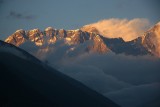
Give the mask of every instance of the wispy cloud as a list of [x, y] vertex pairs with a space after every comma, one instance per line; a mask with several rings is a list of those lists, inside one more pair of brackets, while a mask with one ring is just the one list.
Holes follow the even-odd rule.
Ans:
[[94, 27], [99, 30], [100, 34], [101, 34], [106, 37], [113, 38], [122, 37], [125, 41], [129, 41], [138, 37], [139, 36], [141, 36], [144, 32], [145, 31], [150, 27], [150, 23], [149, 20], [142, 18], [136, 18], [131, 20], [125, 19], [111, 18], [113, 19], [108, 19], [102, 20], [92, 24], [87, 25], [85, 26]]
[[[160, 94], [159, 88], [160, 90], [160, 83], [151, 83], [149, 84], [144, 84], [140, 85], [127, 88], [124, 88], [124, 89], [112, 92], [110, 92], [106, 94], [105, 95], [109, 98], [113, 100], [116, 100], [116, 103], [123, 106], [124, 107], [150, 107], [147, 105], [154, 103], [151, 101], [155, 101], [155, 107], [158, 107], [160, 103], [160, 101], [156, 106], [156, 104], [158, 101], [158, 98]], [[156, 100], [154, 99], [157, 99], [157, 101], [156, 103]]]
[[35, 19], [35, 16], [33, 15], [27, 15], [23, 13], [18, 13], [14, 11], [10, 11], [9, 15], [7, 16], [12, 18], [21, 19], [30, 20]]

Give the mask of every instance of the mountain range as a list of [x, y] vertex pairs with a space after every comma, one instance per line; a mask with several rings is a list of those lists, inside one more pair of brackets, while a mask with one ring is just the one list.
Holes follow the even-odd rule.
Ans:
[[[73, 30], [55, 29], [51, 27], [46, 28], [44, 31], [38, 30], [40, 29], [35, 29], [26, 31], [22, 29], [18, 30], [7, 38], [4, 42], [10, 43], [16, 46], [20, 46], [27, 42], [28, 41], [32, 42], [38, 47], [49, 47], [54, 44], [61, 40], [63, 40], [65, 45], [70, 46], [80, 44], [82, 44], [88, 41], [89, 41], [93, 42], [87, 45], [86, 44], [85, 51], [88, 52], [95, 52], [103, 54], [105, 54], [111, 51], [115, 53], [115, 54], [119, 54], [134, 55], [134, 56], [141, 55], [148, 55], [146, 54], [152, 55], [158, 57], [160, 57], [160, 22], [159, 22], [148, 30], [142, 35], [135, 39], [130, 41], [124, 41], [122, 37], [116, 38], [109, 38], [105, 37], [102, 35], [100, 33], [96, 28], [88, 26], [87, 27], [85, 26], [79, 29]], [[69, 49], [69, 51], [75, 50], [74, 49], [74, 48]]]
[[[136, 87], [142, 82], [148, 81], [152, 83], [159, 81], [158, 77], [159, 73], [160, 41], [160, 22], [159, 22], [133, 40], [127, 41], [120, 37], [118, 38], [110, 38], [103, 36], [99, 30], [94, 27], [89, 26], [85, 26], [79, 29], [73, 30], [56, 29], [52, 27], [48, 27], [43, 31], [36, 29], [26, 31], [22, 29], [18, 30], [8, 37], [4, 42], [0, 40], [0, 63], [2, 70], [0, 77], [2, 86], [0, 95], [3, 103], [0, 106], [6, 106], [7, 104], [15, 106], [19, 103], [20, 106], [24, 106], [23, 104], [30, 106], [40, 105], [45, 106], [58, 106], [62, 107], [69, 106], [97, 107], [97, 105], [101, 107], [105, 106], [116, 107], [119, 105], [126, 107], [135, 106], [134, 103], [130, 103], [129, 100], [122, 99], [121, 101], [117, 100], [121, 95], [114, 98], [114, 91], [118, 90], [120, 91], [128, 87], [128, 89]], [[154, 93], [151, 99], [149, 97], [151, 103], [147, 106], [149, 107], [156, 105], [155, 107], [159, 107], [159, 97], [154, 100]], [[149, 100], [142, 100], [137, 107], [141, 107], [141, 103], [145, 103]], [[134, 96], [130, 95], [130, 99], [134, 101], [138, 96], [134, 100]], [[111, 99], [117, 103], [117, 104], [108, 99], [108, 94]], [[98, 94], [98, 92], [106, 96], [106, 98]], [[113, 95], [107, 93], [111, 93], [108, 91], [113, 91]], [[156, 60], [152, 62], [149, 58]], [[97, 92], [90, 90], [92, 89], [97, 91]], [[83, 92], [83, 96], [79, 95]], [[158, 91], [156, 96], [159, 96]], [[81, 83], [77, 82], [76, 80], [80, 81]], [[87, 88], [86, 86], [90, 87], [91, 89]], [[132, 83], [133, 80], [137, 81]], [[123, 95], [125, 95], [124, 91]]]

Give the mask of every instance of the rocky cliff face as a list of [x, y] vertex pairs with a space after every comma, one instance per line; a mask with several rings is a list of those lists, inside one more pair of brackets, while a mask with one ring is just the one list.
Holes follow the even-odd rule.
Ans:
[[86, 50], [88, 51], [92, 51], [100, 53], [106, 53], [110, 51], [111, 51], [117, 54], [121, 54], [121, 53], [129, 55], [145, 55], [150, 54], [155, 56], [160, 57], [160, 22], [154, 26], [143, 34], [142, 36], [130, 41], [125, 41], [121, 38], [107, 38], [100, 35], [99, 34], [98, 30], [94, 28], [89, 26], [85, 26], [80, 29], [73, 30], [55, 29], [51, 27], [46, 28], [44, 31], [40, 31], [39, 29], [35, 29], [27, 31], [21, 30], [23, 29], [18, 30], [6, 39], [5, 42], [7, 42], [17, 46], [19, 46], [26, 42], [26, 41], [30, 41], [34, 43], [35, 43], [35, 45], [39, 47], [44, 46], [49, 46], [50, 44], [54, 44], [58, 41], [60, 40], [64, 40], [65, 41], [65, 45], [74, 45], [81, 44], [87, 41], [91, 41], [94, 43], [91, 45], [86, 46]]
[[26, 35], [26, 33], [23, 29], [19, 29], [21, 30], [18, 30], [6, 39], [5, 42], [10, 43], [14, 45], [18, 46], [25, 42], [26, 39], [28, 39]]
[[[160, 22], [158, 23], [149, 29], [148, 31], [144, 32], [144, 34], [137, 38], [133, 40], [125, 42], [122, 38], [109, 38], [101, 37], [109, 49], [117, 54], [122, 53], [129, 55], [143, 55], [150, 54], [155, 56], [160, 57]], [[82, 28], [83, 31], [93, 32], [99, 34], [100, 34], [98, 30], [95, 28], [88, 25], [83, 27]]]
[[19, 46], [26, 42], [26, 41], [30, 41], [34, 43], [35, 43], [36, 46], [40, 47], [46, 45], [54, 44], [55, 43], [59, 40], [65, 39], [64, 40], [66, 44], [67, 45], [72, 45], [84, 43], [84, 42], [89, 40], [93, 41], [93, 45], [92, 46], [88, 46], [85, 48], [90, 50], [88, 51], [93, 51], [101, 53], [105, 53], [109, 51], [109, 50], [106, 45], [98, 34], [90, 32], [83, 31], [79, 29], [75, 30], [66, 30], [62, 29], [58, 30], [51, 27], [49, 27], [44, 30], [45, 31], [40, 31], [39, 29], [35, 29], [27, 31], [21, 30], [23, 29], [18, 30], [6, 39], [5, 42], [10, 43], [14, 45]]
[[160, 57], [160, 22], [158, 23], [150, 29], [144, 33], [144, 35], [142, 37], [142, 43], [145, 48], [151, 53], [156, 56]]

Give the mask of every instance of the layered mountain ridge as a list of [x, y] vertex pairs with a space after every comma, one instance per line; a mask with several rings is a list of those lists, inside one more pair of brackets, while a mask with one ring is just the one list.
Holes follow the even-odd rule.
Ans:
[[27, 41], [31, 41], [31, 42], [35, 43], [35, 45], [39, 47], [43, 46], [47, 46], [55, 43], [60, 40], [64, 40], [65, 41], [65, 45], [74, 45], [81, 44], [87, 41], [92, 41], [93, 43], [85, 47], [87, 51], [92, 51], [100, 53], [106, 53], [110, 51], [115, 52], [113, 53], [119, 54], [123, 53], [129, 55], [146, 55], [148, 54], [160, 57], [160, 25], [159, 23], [157, 24], [147, 31], [141, 36], [133, 40], [129, 41], [125, 41], [121, 38], [109, 38], [105, 37], [99, 33], [99, 31], [95, 28], [87, 26], [85, 26], [80, 29], [73, 30], [55, 29], [51, 27], [46, 28], [44, 31], [40, 31], [39, 29], [35, 29], [27, 31], [26, 31], [22, 29], [18, 30], [7, 38], [5, 41], [5, 42], [10, 43], [14, 45], [19, 46], [23, 44]]
[[92, 50], [101, 53], [105, 53], [109, 50], [106, 45], [103, 41], [99, 34], [95, 34], [97, 33], [83, 31], [79, 29], [75, 30], [68, 30], [60, 29], [58, 30], [51, 27], [49, 27], [44, 30], [45, 31], [40, 31], [39, 29], [35, 29], [27, 31], [23, 30], [22, 29], [18, 30], [6, 39], [5, 42], [10, 43], [16, 46], [20, 46], [21, 45], [27, 41], [29, 41], [34, 42], [36, 46], [41, 46], [53, 44], [57, 42], [58, 40], [62, 40], [63, 39], [67, 45], [73, 45], [83, 43], [86, 41], [91, 40], [93, 41], [93, 45], [89, 46], [86, 47], [87, 50]]

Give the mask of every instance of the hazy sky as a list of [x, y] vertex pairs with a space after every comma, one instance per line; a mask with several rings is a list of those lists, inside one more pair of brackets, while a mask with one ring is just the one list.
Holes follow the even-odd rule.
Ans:
[[124, 19], [125, 18], [129, 19], [140, 18], [146, 18], [153, 24], [157, 23], [158, 22], [160, 18], [160, 13], [159, 15], [158, 11], [160, 8], [158, 0], [0, 0], [0, 39], [4, 40], [8, 35], [12, 34], [15, 30], [19, 29], [30, 30], [28, 29], [38, 28], [42, 30], [47, 27], [50, 26], [54, 27], [58, 29], [60, 28], [69, 29], [75, 29], [87, 24], [93, 23], [103, 19], [116, 18]]

